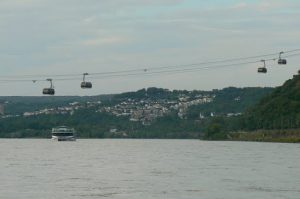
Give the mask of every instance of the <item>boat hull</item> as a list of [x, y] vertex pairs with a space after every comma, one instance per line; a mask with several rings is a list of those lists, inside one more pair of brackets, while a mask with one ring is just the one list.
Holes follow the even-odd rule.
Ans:
[[52, 140], [63, 141], [76, 141], [76, 138], [73, 136], [52, 136]]

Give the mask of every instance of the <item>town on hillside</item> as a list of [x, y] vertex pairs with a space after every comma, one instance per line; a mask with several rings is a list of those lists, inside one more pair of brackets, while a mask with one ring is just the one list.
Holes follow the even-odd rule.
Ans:
[[[190, 106], [195, 105], [210, 103], [214, 100], [215, 95], [198, 95], [193, 99], [186, 95], [180, 94], [178, 98], [173, 100], [163, 99], [154, 100], [150, 99], [143, 99], [139, 100], [137, 99], [127, 98], [120, 102], [114, 105], [109, 106], [103, 105], [101, 101], [89, 101], [84, 103], [75, 101], [68, 104], [64, 106], [45, 108], [39, 110], [31, 111], [24, 112], [23, 114], [19, 114], [15, 115], [5, 114], [5, 104], [8, 104], [9, 102], [0, 105], [1, 118], [18, 117], [28, 117], [41, 115], [60, 114], [68, 114], [73, 115], [75, 111], [82, 109], [89, 109], [94, 108], [96, 112], [104, 112], [109, 113], [117, 117], [121, 117], [123, 116], [128, 117], [130, 121], [141, 122], [145, 125], [149, 124], [154, 120], [159, 117], [163, 117], [171, 111], [177, 111], [178, 118], [185, 119], [187, 111]], [[205, 117], [199, 112], [200, 119]], [[213, 113], [210, 114], [213, 116]]]

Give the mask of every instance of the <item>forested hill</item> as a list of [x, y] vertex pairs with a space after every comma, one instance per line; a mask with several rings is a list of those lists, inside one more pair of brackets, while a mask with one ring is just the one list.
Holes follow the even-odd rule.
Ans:
[[66, 106], [70, 103], [74, 102], [85, 103], [90, 101], [90, 102], [102, 100], [107, 100], [111, 99], [113, 95], [98, 95], [94, 96], [0, 96], [0, 104], [3, 104], [5, 108], [5, 114], [13, 115], [17, 114], [21, 114], [21, 115], [25, 112], [36, 111], [41, 109], [50, 108], [55, 108], [61, 106]]
[[79, 137], [93, 138], [114, 137], [155, 138], [198, 138], [202, 136], [210, 120], [220, 117], [229, 118], [239, 116], [248, 108], [258, 102], [261, 98], [274, 90], [273, 88], [237, 88], [231, 87], [219, 90], [206, 91], [192, 90], [194, 91], [180, 90], [175, 90], [171, 91], [167, 89], [151, 87], [153, 88], [142, 89], [137, 91], [111, 95], [102, 95], [86, 97], [70, 96], [16, 97], [0, 97], [0, 101], [2, 109], [0, 120], [0, 137], [49, 137], [52, 126], [67, 125], [76, 129]]
[[101, 101], [102, 106], [110, 106], [129, 101], [133, 101], [137, 102], [142, 101], [147, 104], [152, 102], [161, 103], [169, 102], [170, 103], [182, 102], [182, 103], [204, 98], [208, 98], [213, 99], [208, 103], [191, 103], [189, 107], [189, 117], [194, 118], [198, 117], [200, 112], [207, 114], [213, 113], [220, 114], [245, 112], [244, 111], [248, 108], [256, 103], [264, 96], [272, 92], [274, 88], [267, 87], [263, 88], [259, 87], [250, 87], [242, 88], [230, 87], [222, 89], [215, 89], [210, 91], [192, 90], [194, 91], [182, 90], [170, 90], [161, 88], [152, 87], [131, 92], [127, 92], [119, 94], [100, 95], [90, 96], [13, 96], [0, 96], [0, 104], [4, 105], [5, 109], [5, 115], [22, 115], [26, 112], [31, 112], [45, 109], [61, 107], [65, 107], [72, 103], [76, 102], [82, 104], [97, 102]]
[[245, 126], [248, 130], [263, 129], [285, 129], [300, 128], [300, 70], [298, 75], [294, 75], [292, 79], [287, 80], [282, 86], [276, 88], [273, 92], [261, 99], [259, 103], [244, 114], [244, 122]]

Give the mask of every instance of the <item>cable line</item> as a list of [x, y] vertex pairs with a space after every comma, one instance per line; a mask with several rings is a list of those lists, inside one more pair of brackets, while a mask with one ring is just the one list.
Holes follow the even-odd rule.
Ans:
[[[146, 72], [153, 71], [159, 71], [167, 69], [188, 68], [195, 66], [204, 65], [212, 65], [212, 69], [215, 64], [224, 63], [233, 63], [239, 61], [254, 59], [259, 58], [267, 58], [272, 56], [274, 57], [273, 58], [265, 59], [264, 60], [268, 61], [272, 60], [276, 60], [278, 58], [274, 58], [279, 53], [269, 53], [271, 54], [266, 54], [253, 56], [236, 58], [219, 60], [203, 62], [194, 63], [164, 66], [155, 67], [139, 69], [118, 70], [114, 71], [89, 73], [89, 75], [93, 76], [94, 75], [114, 75], [116, 74], [125, 75], [129, 73], [137, 73], [146, 74]], [[82, 76], [82, 74], [77, 74], [73, 73], [75, 74], [53, 74], [27, 75], [22, 75], [0, 76], [0, 78], [13, 78], [17, 79], [22, 78], [30, 79], [30, 81], [32, 81], [31, 79], [40, 78], [45, 77], [43, 78], [54, 77], [78, 77], [78, 78]], [[299, 54], [287, 55], [288, 53], [300, 51], [300, 49], [293, 49], [295, 50], [291, 50], [283, 52], [281, 53], [284, 53], [285, 57], [296, 56]], [[41, 80], [36, 80], [39, 81]]]
[[[198, 67], [200, 66], [193, 66], [192, 68], [174, 69], [168, 69], [157, 71], [149, 72], [141, 71], [134, 73], [128, 73], [122, 74], [113, 73], [106, 74], [108, 73], [89, 73], [91, 79], [97, 79], [113, 77], [127, 76], [146, 75], [156, 74], [163, 73], [171, 73], [176, 72], [174, 73], [180, 72], [198, 70], [219, 68], [220, 67], [224, 67], [242, 65], [253, 63], [257, 63], [260, 61], [254, 61], [250, 62], [247, 62], [231, 64], [222, 65], [206, 66]], [[37, 82], [46, 81], [48, 80], [40, 79], [0, 79], [0, 81], [5, 82]], [[56, 81], [61, 81], [78, 80], [82, 78], [77, 78], [69, 77], [71, 78], [65, 77], [67, 78], [54, 78], [51, 80]]]
[[[55, 93], [53, 81], [77, 81], [82, 80], [80, 87], [83, 89], [88, 89], [92, 88], [92, 82], [84, 80], [88, 74], [90, 79], [103, 79], [119, 77], [131, 77], [146, 76], [157, 75], [172, 74], [185, 73], [204, 70], [211, 70], [219, 68], [234, 67], [246, 65], [251, 64], [255, 64], [263, 62], [263, 67], [259, 67], [257, 73], [267, 73], [266, 62], [271, 61], [277, 61], [278, 65], [283, 65], [287, 64], [287, 60], [285, 58], [291, 57], [300, 56], [300, 52], [296, 54], [300, 49], [296, 49], [283, 52], [260, 55], [245, 57], [231, 59], [227, 59], [211, 61], [195, 63], [187, 64], [165, 66], [155, 67], [140, 69], [136, 69], [120, 70], [104, 72], [87, 73], [79, 74], [61, 74], [45, 75], [47, 74], [39, 75], [20, 75], [4, 76], [0, 76], [0, 83], [23, 82], [30, 82], [32, 83], [49, 81], [51, 86], [43, 89], [43, 94], [48, 95], [54, 95]], [[257, 60], [259, 58], [262, 60]]]

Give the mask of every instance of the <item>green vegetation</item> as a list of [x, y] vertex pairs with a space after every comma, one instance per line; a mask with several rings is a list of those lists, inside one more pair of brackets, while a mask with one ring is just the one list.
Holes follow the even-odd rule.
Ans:
[[102, 95], [98, 96], [86, 96], [82, 97], [78, 96], [44, 96], [40, 97], [24, 96], [0, 96], [0, 103], [4, 103], [7, 102], [7, 104], [5, 104], [5, 110], [6, 114], [23, 114], [24, 112], [40, 110], [40, 109], [57, 107], [66, 105], [74, 101], [79, 102], [81, 102], [103, 100], [109, 101], [112, 95]]
[[[286, 81], [282, 86], [278, 87], [272, 92], [264, 97], [255, 105], [247, 109], [242, 116], [219, 122], [212, 123], [211, 125], [220, 125], [219, 129], [222, 129], [222, 133], [226, 139], [233, 140], [256, 141], [288, 142], [300, 142], [300, 74], [294, 75], [293, 79]], [[205, 137], [208, 139], [215, 139], [215, 137], [209, 134]]]
[[243, 122], [243, 126], [245, 130], [270, 129], [291, 129], [300, 128], [300, 75], [294, 75], [294, 78], [287, 81], [281, 86], [277, 88], [273, 92], [262, 99], [258, 104], [247, 111], [244, 115]]
[[[178, 90], [170, 91], [166, 89], [156, 88], [141, 89], [136, 92], [130, 92], [113, 95], [104, 95], [89, 97], [72, 96], [68, 97], [0, 97], [0, 102], [5, 103], [6, 114], [20, 114], [20, 116], [9, 117], [0, 119], [0, 137], [11, 138], [38, 137], [47, 138], [51, 137], [51, 128], [60, 125], [73, 126], [77, 131], [79, 137], [86, 138], [178, 138], [182, 139], [191, 138], [213, 140], [231, 140], [254, 141], [283, 142], [300, 142], [300, 102], [300, 75], [296, 75], [291, 79], [285, 82], [283, 86], [276, 88], [237, 88], [231, 87], [220, 90], [206, 91], [182, 91]], [[118, 116], [108, 112], [98, 111], [108, 107], [115, 107], [131, 101], [135, 103], [165, 105], [170, 108], [167, 113], [149, 122], [131, 121], [129, 116]], [[21, 116], [25, 111], [35, 111], [47, 108], [54, 108], [66, 106], [73, 101], [81, 104], [81, 108], [69, 113], [61, 114], [43, 114], [26, 117]], [[179, 109], [171, 109], [168, 104], [181, 103], [188, 101], [197, 101], [197, 99], [214, 99], [208, 102], [189, 105], [184, 116], [179, 117]], [[89, 103], [98, 101], [102, 102], [91, 107]], [[135, 111], [139, 105], [128, 105]]]
[[274, 88], [260, 88], [256, 87], [249, 88], [240, 88], [230, 87], [220, 90], [214, 90], [213, 93], [216, 96], [213, 102], [208, 104], [202, 104], [190, 107], [188, 117], [190, 119], [196, 119], [199, 117], [199, 113], [203, 113], [203, 116], [209, 116], [212, 112], [220, 116], [226, 116], [226, 113], [242, 113], [248, 108], [254, 105], [264, 96], [272, 92]]
[[252, 132], [245, 132], [229, 133], [228, 135], [228, 139], [231, 140], [236, 141], [234, 140], [241, 141], [249, 141], [268, 142], [284, 142], [295, 143], [300, 142], [300, 130], [298, 129], [290, 129], [286, 130], [260, 130]]
[[[263, 96], [271, 92], [273, 88], [234, 88], [232, 87], [221, 90], [205, 91], [182, 91], [178, 90], [170, 91], [166, 89], [156, 88], [141, 89], [136, 92], [131, 92], [114, 95], [104, 95], [89, 97], [80, 97], [76, 96], [64, 97], [0, 97], [0, 101], [4, 102], [7, 115], [21, 114], [16, 116], [0, 119], [0, 137], [10, 138], [41, 137], [45, 138], [51, 136], [51, 128], [60, 125], [65, 125], [73, 127], [77, 130], [79, 137], [86, 138], [117, 138], [121, 137], [130, 138], [194, 138], [217, 139], [225, 139], [228, 132], [234, 129], [238, 129], [240, 122], [240, 117], [225, 117], [229, 113], [239, 113], [255, 103]], [[117, 116], [110, 113], [98, 111], [106, 107], [111, 107], [132, 100], [136, 102], [143, 101], [144, 104], [163, 104], [167, 106], [169, 102], [174, 103], [175, 100], [180, 104], [179, 98], [185, 98], [192, 101], [200, 98], [198, 96], [206, 98], [215, 98], [212, 102], [191, 106], [186, 111], [186, 115], [183, 119], [178, 116], [178, 110], [169, 108], [169, 111], [164, 115], [153, 120], [149, 123], [144, 124], [140, 121], [130, 121], [128, 116]], [[56, 113], [52, 114], [40, 114], [27, 117], [23, 117], [23, 113], [29, 111], [35, 111], [47, 108], [54, 108], [66, 106], [72, 102], [77, 102], [81, 104], [81, 108], [69, 113], [60, 114]], [[93, 107], [89, 107], [88, 102], [96, 102], [101, 100], [101, 104], [97, 104]], [[200, 113], [206, 117], [204, 119], [199, 117]], [[110, 131], [115, 128], [117, 131]], [[133, 110], [138, 107], [133, 106]], [[210, 117], [213, 112], [214, 117]]]
[[[106, 113], [96, 113], [92, 110], [86, 109], [78, 111], [73, 115], [45, 115], [29, 117], [22, 117], [2, 119], [0, 123], [0, 130], [1, 128], [0, 136], [6, 138], [42, 137], [47, 137], [48, 139], [51, 135], [51, 128], [55, 126], [65, 125], [74, 127], [77, 131], [80, 138], [119, 138], [123, 137], [136, 138], [200, 138], [199, 130], [201, 126], [199, 123], [187, 120], [181, 120], [173, 114], [167, 116], [159, 119], [150, 126], [144, 126], [138, 122], [131, 122], [125, 117], [115, 117]], [[120, 130], [116, 133], [111, 133], [109, 129], [114, 128]]]

